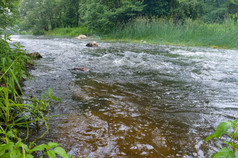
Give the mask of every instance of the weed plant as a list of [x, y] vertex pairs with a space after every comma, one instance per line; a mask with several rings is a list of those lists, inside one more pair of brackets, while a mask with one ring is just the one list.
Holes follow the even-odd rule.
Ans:
[[200, 46], [214, 47], [227, 48], [233, 48], [238, 49], [238, 23], [234, 22], [233, 20], [227, 19], [224, 23], [220, 24], [216, 23], [208, 24], [198, 20], [194, 20], [188, 19], [182, 22], [175, 23], [172, 19], [168, 20], [164, 19], [152, 18], [140, 17], [124, 25], [117, 27], [113, 32], [104, 37], [108, 39], [134, 40], [141, 41], [141, 40], [146, 41], [150, 43], [165, 44], [183, 45]]
[[[29, 99], [29, 104], [23, 104], [20, 97], [22, 93], [21, 83], [21, 79], [26, 78], [27, 71], [25, 65], [27, 63], [32, 63], [32, 59], [26, 53], [22, 48], [21, 44], [17, 44], [10, 46], [8, 42], [10, 40], [9, 36], [5, 35], [4, 38], [0, 38], [0, 60], [1, 58], [0, 67], [0, 130], [0, 158], [13, 158], [17, 157], [30, 158], [34, 157], [33, 155], [35, 151], [40, 151], [46, 156], [52, 158], [56, 157], [56, 154], [65, 157], [69, 157], [63, 148], [59, 147], [59, 144], [53, 142], [49, 142], [48, 145], [42, 144], [37, 146], [35, 143], [36, 140], [27, 145], [22, 142], [22, 139], [26, 140], [28, 138], [29, 128], [29, 124], [33, 124], [36, 128], [40, 128], [41, 124], [45, 126], [46, 130], [41, 137], [45, 135], [49, 128], [49, 122], [48, 124], [49, 117], [45, 117], [44, 113], [47, 112], [49, 104], [54, 100], [57, 101], [60, 99], [53, 95], [53, 91], [49, 88], [48, 91], [41, 95], [40, 99], [33, 97], [30, 101]], [[26, 138], [20, 138], [18, 134], [18, 128], [26, 128]]]
[[217, 127], [215, 132], [209, 135], [205, 140], [205, 142], [213, 138], [217, 138], [217, 140], [223, 140], [222, 142], [223, 146], [221, 146], [217, 145], [219, 149], [220, 150], [216, 152], [210, 157], [215, 158], [234, 158], [236, 157], [236, 153], [238, 150], [238, 141], [237, 143], [238, 134], [237, 130], [238, 126], [238, 120], [230, 120], [222, 122], [221, 122]]

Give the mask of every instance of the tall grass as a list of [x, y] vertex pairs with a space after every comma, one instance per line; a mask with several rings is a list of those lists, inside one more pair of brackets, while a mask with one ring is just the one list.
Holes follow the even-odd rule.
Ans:
[[57, 28], [53, 30], [51, 30], [47, 32], [45, 32], [45, 35], [50, 36], [67, 36], [72, 37], [77, 36], [81, 34], [87, 35], [91, 35], [93, 33], [86, 27], [77, 27], [73, 28]]
[[150, 43], [165, 44], [185, 45], [200, 46], [216, 47], [227, 48], [238, 48], [238, 24], [231, 20], [227, 20], [227, 21], [221, 24], [213, 23], [215, 24], [208, 24], [198, 20], [194, 21], [190, 19], [185, 20], [183, 23], [179, 23], [175, 24], [173, 20], [157, 19], [158, 18], [149, 19], [144, 17], [140, 17], [132, 21], [125, 25], [119, 27], [105, 37], [107, 39], [111, 39], [134, 40], [142, 40], [146, 41]]

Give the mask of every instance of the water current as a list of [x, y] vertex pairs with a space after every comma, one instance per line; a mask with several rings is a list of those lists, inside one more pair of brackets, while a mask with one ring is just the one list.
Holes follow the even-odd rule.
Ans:
[[[24, 89], [26, 97], [39, 96], [50, 88], [54, 90], [54, 95], [62, 99], [61, 101], [51, 105], [49, 115], [62, 114], [68, 114], [51, 119], [50, 131], [38, 142], [46, 142], [53, 141], [59, 143], [68, 153], [77, 157], [83, 157], [88, 156], [93, 158], [104, 157], [156, 157], [160, 158], [187, 157], [210, 157], [217, 149], [212, 142], [204, 143], [204, 139], [210, 134], [221, 121], [238, 118], [238, 51], [206, 48], [124, 43], [114, 43], [99, 41], [99, 48], [88, 48], [85, 44], [91, 40], [80, 40], [72, 38], [57, 38], [26, 36], [12, 36], [13, 42], [20, 42], [30, 52], [38, 52], [44, 57], [37, 62], [36, 69], [29, 72], [33, 78], [26, 80]], [[86, 67], [91, 70], [85, 73], [71, 69], [78, 67]], [[43, 131], [34, 131], [34, 135], [38, 135]]]

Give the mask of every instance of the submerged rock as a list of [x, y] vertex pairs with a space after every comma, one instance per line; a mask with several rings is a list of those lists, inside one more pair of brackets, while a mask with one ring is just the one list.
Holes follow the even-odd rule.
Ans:
[[79, 36], [75, 38], [79, 39], [87, 39], [87, 36], [85, 35], [79, 35]]
[[94, 41], [89, 43], [85, 46], [90, 47], [98, 47], [98, 43]]
[[34, 59], [38, 59], [42, 58], [42, 57], [39, 52], [35, 52], [28, 54], [30, 56]]
[[74, 70], [84, 72], [88, 72], [90, 69], [86, 67], [79, 67], [71, 69]]

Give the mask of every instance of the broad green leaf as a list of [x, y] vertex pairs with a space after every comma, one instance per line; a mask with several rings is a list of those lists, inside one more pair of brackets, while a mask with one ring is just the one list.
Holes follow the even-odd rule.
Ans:
[[18, 158], [17, 154], [18, 156], [17, 151], [16, 149], [10, 152], [10, 158]]
[[10, 158], [10, 152], [9, 152], [5, 153], [5, 154], [0, 157], [2, 158]]
[[56, 158], [55, 152], [51, 150], [49, 150], [48, 149], [47, 154], [49, 157], [50, 158]]
[[59, 146], [59, 144], [53, 142], [49, 142], [48, 145], [48, 149]]
[[228, 120], [230, 121], [221, 122], [217, 127], [215, 132], [208, 136], [205, 140], [206, 143], [209, 139], [210, 139], [214, 137], [216, 137], [218, 140], [220, 136], [226, 133], [226, 131], [232, 127], [234, 123], [234, 121]]
[[205, 143], [210, 139], [214, 137], [216, 137], [215, 133], [214, 133], [210, 134], [210, 135], [206, 137], [205, 142]]
[[222, 149], [212, 155], [211, 158], [235, 158], [235, 153], [234, 153], [227, 148], [222, 148]]
[[69, 154], [68, 156], [66, 152], [63, 148], [59, 147], [56, 147], [53, 151], [57, 154], [63, 157], [64, 158], [68, 158], [69, 156]]
[[[0, 147], [0, 157], [5, 154], [6, 149], [5, 148], [2, 144]], [[4, 145], [5, 145], [5, 144], [4, 143]]]
[[229, 121], [221, 122], [216, 129], [216, 130], [215, 134], [217, 139], [220, 139], [218, 138], [222, 135], [229, 129], [233, 126], [234, 122], [230, 120]]
[[23, 142], [22, 144], [21, 140], [20, 140], [15, 144], [15, 148], [23, 147], [22, 146]]
[[30, 153], [34, 151], [44, 151], [46, 149], [47, 145], [46, 144], [43, 144], [39, 145], [35, 147], [29, 151]]
[[[7, 150], [11, 152], [13, 150], [14, 144], [13, 142], [9, 142], [11, 143], [1, 145], [0, 147], [0, 151], [3, 151]], [[2, 152], [0, 152], [0, 153], [1, 153]]]

